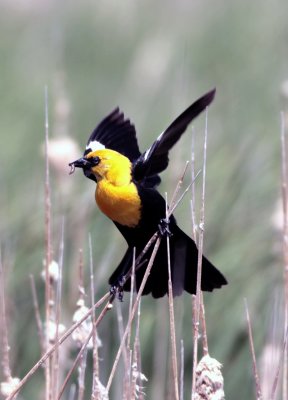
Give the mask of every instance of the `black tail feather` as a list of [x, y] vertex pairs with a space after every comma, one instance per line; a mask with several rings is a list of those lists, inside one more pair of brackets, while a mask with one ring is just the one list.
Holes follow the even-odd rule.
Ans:
[[[196, 294], [198, 251], [194, 241], [188, 236], [175, 224], [173, 228], [173, 235], [170, 239], [170, 257], [173, 292], [173, 296], [180, 296], [184, 290], [191, 294]], [[168, 279], [167, 250], [166, 239], [162, 239], [159, 249], [143, 292], [143, 295], [151, 293], [154, 298], [159, 298], [168, 293]], [[208, 259], [203, 256], [202, 263], [202, 269], [201, 290], [210, 292], [227, 284], [227, 281], [220, 271], [216, 269]], [[109, 284], [117, 286], [123, 276], [128, 272], [132, 265], [133, 259], [133, 248], [129, 247], [119, 265], [112, 275], [109, 280]], [[145, 260], [142, 266], [136, 273], [136, 290], [139, 290], [141, 283], [153, 249], [153, 245], [146, 255]], [[130, 278], [123, 286], [124, 291], [129, 291], [131, 287]], [[144, 247], [140, 249], [136, 249], [136, 258]]]

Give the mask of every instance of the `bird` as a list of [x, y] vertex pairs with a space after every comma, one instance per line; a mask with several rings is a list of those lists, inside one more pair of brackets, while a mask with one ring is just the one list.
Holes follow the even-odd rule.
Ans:
[[[145, 152], [141, 153], [138, 144], [135, 127], [117, 107], [101, 121], [91, 133], [82, 157], [70, 163], [70, 174], [74, 172], [76, 168], [81, 168], [85, 176], [96, 183], [95, 199], [99, 208], [115, 225], [126, 240], [128, 247], [121, 261], [109, 279], [110, 288], [120, 293], [131, 290], [131, 267], [133, 263], [134, 257], [139, 257], [148, 242], [155, 234], [161, 237], [169, 236], [170, 262], [173, 296], [180, 296], [184, 290], [191, 294], [196, 294], [198, 250], [196, 245], [192, 238], [182, 231], [173, 215], [166, 219], [166, 201], [157, 189], [161, 181], [159, 174], [167, 168], [169, 161], [169, 152], [193, 120], [210, 105], [214, 98], [216, 89], [212, 89], [192, 104], [171, 123]], [[160, 298], [168, 294], [168, 269], [167, 240], [160, 240], [160, 244], [151, 270], [141, 295], [151, 294], [153, 298]], [[203, 255], [202, 264], [201, 290], [210, 292], [227, 284], [227, 280], [219, 270]], [[150, 246], [135, 273], [135, 285], [138, 292], [154, 246]]]

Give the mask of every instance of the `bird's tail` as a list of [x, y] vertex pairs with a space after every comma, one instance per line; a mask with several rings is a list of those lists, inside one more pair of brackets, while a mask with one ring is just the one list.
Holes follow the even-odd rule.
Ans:
[[[173, 235], [170, 239], [170, 259], [173, 294], [175, 296], [181, 295], [184, 290], [191, 294], [196, 294], [197, 274], [198, 251], [194, 241], [188, 236], [176, 225], [173, 230]], [[143, 295], [151, 293], [154, 298], [159, 298], [168, 293], [168, 274], [167, 241], [163, 237], [146, 284], [143, 291]], [[211, 291], [216, 288], [220, 288], [228, 282], [219, 270], [217, 270], [207, 258], [203, 256], [202, 261], [202, 270], [201, 289], [204, 291]], [[132, 265], [133, 259], [133, 248], [129, 247], [119, 265], [110, 278], [109, 283], [117, 286], [124, 275], [128, 272]], [[136, 273], [136, 290], [138, 291], [151, 255], [153, 246], [147, 253], [141, 267]], [[129, 291], [131, 286], [130, 278], [124, 285], [124, 290]], [[140, 253], [142, 249], [136, 249], [136, 257]]]
[[[171, 264], [173, 288], [173, 294], [176, 296], [181, 294], [184, 289], [191, 294], [196, 294], [197, 278], [198, 250], [193, 240], [188, 236], [177, 226], [171, 241]], [[227, 281], [221, 272], [203, 255], [202, 260], [201, 289], [203, 291], [213, 291], [213, 289], [220, 288], [228, 283]]]

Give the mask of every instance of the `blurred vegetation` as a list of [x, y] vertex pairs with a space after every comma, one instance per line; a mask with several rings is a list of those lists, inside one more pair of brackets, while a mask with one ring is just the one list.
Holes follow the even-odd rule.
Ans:
[[[113, 225], [100, 214], [93, 202], [94, 185], [79, 173], [68, 177], [66, 164], [81, 154], [89, 133], [103, 116], [118, 104], [137, 127], [140, 146], [143, 150], [185, 107], [210, 88], [217, 86], [217, 97], [209, 112], [209, 135], [207, 177], [205, 252], [229, 279], [229, 287], [205, 296], [210, 353], [222, 363], [227, 398], [252, 398], [254, 393], [251, 358], [247, 339], [243, 299], [247, 297], [252, 319], [256, 351], [259, 360], [271, 331], [272, 312], [277, 313], [274, 304], [282, 284], [281, 235], [273, 217], [280, 194], [280, 111], [286, 107], [285, 96], [281, 98], [281, 87], [287, 78], [288, 4], [285, 0], [267, 1], [151, 1], [48, 1], [2, 0], [0, 16], [0, 93], [1, 155], [0, 159], [1, 215], [0, 220], [1, 250], [7, 283], [6, 290], [11, 349], [12, 367], [15, 375], [22, 376], [39, 357], [29, 281], [29, 275], [34, 273], [41, 300], [44, 295], [40, 276], [44, 254], [44, 86], [48, 85], [50, 132], [52, 141], [67, 138], [79, 144], [70, 154], [56, 155], [56, 161], [51, 166], [54, 258], [58, 258], [62, 221], [64, 217], [65, 234], [63, 319], [69, 325], [77, 297], [77, 277], [78, 249], [83, 247], [88, 280], [88, 233], [92, 236], [97, 289], [101, 293], [107, 290], [107, 279], [122, 256], [125, 244]], [[155, 363], [153, 356], [158, 331], [155, 322], [161, 318], [165, 328], [158, 335], [168, 335], [166, 298], [155, 303], [151, 298], [143, 298], [141, 323], [143, 371], [148, 378], [146, 398], [156, 398]], [[191, 324], [191, 300], [187, 294], [176, 300], [178, 339], [184, 338], [187, 395], [190, 389], [192, 355]], [[170, 197], [186, 160], [190, 158], [191, 135], [187, 134], [171, 154], [170, 168], [163, 176], [161, 191], [168, 190]], [[118, 342], [118, 330], [114, 316], [110, 316], [98, 333], [104, 337], [102, 379], [106, 382]], [[185, 200], [175, 214], [186, 232], [191, 232], [189, 199]], [[197, 168], [201, 167], [204, 118], [195, 123]], [[35, 386], [29, 383], [23, 391], [24, 398], [36, 399]], [[282, 326], [280, 320], [276, 326], [280, 338]]]

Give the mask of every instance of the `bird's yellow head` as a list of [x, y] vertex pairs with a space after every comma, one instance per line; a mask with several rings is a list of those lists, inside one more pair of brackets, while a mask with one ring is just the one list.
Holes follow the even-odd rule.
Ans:
[[83, 168], [84, 172], [91, 173], [94, 175], [97, 181], [105, 180], [112, 184], [116, 186], [121, 186], [128, 185], [131, 181], [131, 163], [129, 159], [125, 156], [113, 150], [107, 149], [99, 149], [101, 150], [92, 151], [84, 156], [84, 157], [69, 164], [71, 167], [73, 172], [74, 167], [78, 167]]

